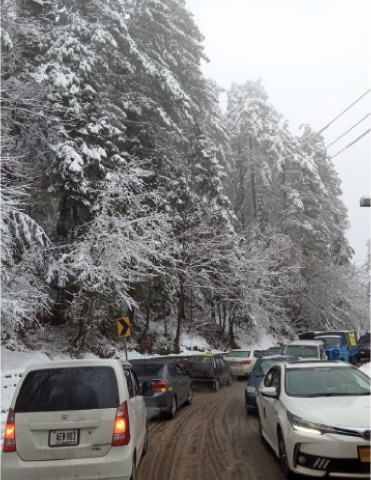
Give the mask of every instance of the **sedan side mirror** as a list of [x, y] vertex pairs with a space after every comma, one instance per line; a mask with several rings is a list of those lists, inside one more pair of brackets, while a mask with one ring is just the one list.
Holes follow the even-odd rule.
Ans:
[[259, 393], [265, 396], [273, 398], [278, 398], [278, 395], [276, 387], [264, 387], [264, 386], [259, 389]]
[[142, 395], [147, 397], [155, 395], [154, 394], [154, 390], [152, 382], [146, 381], [142, 383], [141, 390]]

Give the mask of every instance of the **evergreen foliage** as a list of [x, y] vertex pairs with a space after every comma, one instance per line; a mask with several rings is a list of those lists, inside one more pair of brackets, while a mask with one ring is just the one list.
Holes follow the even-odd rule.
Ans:
[[[1, 233], [3, 342], [35, 321], [41, 327], [49, 322], [70, 327], [71, 356], [88, 347], [89, 330], [114, 336], [114, 319], [129, 314], [137, 343], [144, 352], [153, 349], [155, 332], [150, 332], [150, 319], [161, 323], [171, 351], [178, 351], [182, 332], [184, 328], [207, 335], [215, 342], [234, 344], [236, 329], [247, 331], [262, 327], [278, 335], [294, 335], [297, 331], [325, 325], [329, 328], [364, 328], [368, 320], [368, 303], [364, 268], [358, 271], [352, 263], [352, 251], [346, 239], [347, 213], [341, 199], [340, 181], [324, 147], [323, 139], [306, 125], [300, 138], [293, 137], [281, 115], [271, 106], [261, 80], [231, 85], [226, 115], [221, 112], [218, 99], [222, 89], [202, 75], [201, 62], [207, 60], [201, 43], [203, 38], [183, 0], [106, 0], [45, 2], [28, 0], [2, 1], [2, 179]], [[169, 318], [177, 318], [175, 331], [168, 331]]]

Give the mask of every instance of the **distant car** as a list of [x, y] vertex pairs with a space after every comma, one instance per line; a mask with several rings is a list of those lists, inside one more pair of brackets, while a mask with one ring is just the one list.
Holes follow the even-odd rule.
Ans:
[[298, 340], [294, 341], [287, 345], [284, 351], [285, 355], [292, 356], [297, 356], [304, 360], [314, 359], [323, 360], [327, 360], [327, 357], [324, 343], [320, 340]]
[[145, 400], [149, 416], [156, 416], [158, 415], [165, 416], [171, 419], [175, 417], [177, 410], [183, 405], [191, 405], [193, 396], [191, 380], [184, 369], [173, 358], [159, 357], [142, 359], [134, 359], [130, 361], [139, 379], [140, 385], [144, 382], [152, 382], [154, 392], [152, 396], [146, 396]]
[[323, 478], [370, 479], [370, 378], [355, 366], [342, 361], [300, 361], [292, 363], [279, 363], [271, 367], [259, 388], [257, 400], [261, 436], [270, 446], [280, 461], [284, 474], [289, 478], [291, 473]]
[[273, 346], [263, 351], [263, 352], [265, 356], [280, 355], [284, 354], [285, 346], [286, 345], [282, 345], [280, 346]]
[[252, 370], [248, 376], [247, 384], [245, 390], [245, 405], [246, 413], [257, 413], [257, 405], [256, 401], [258, 389], [266, 374], [272, 365], [282, 362], [288, 362], [297, 361], [299, 357], [293, 357], [281, 355], [276, 355], [274, 356], [265, 356], [258, 359], [257, 360]]
[[199, 385], [207, 385], [212, 387], [218, 393], [220, 385], [232, 385], [233, 377], [228, 365], [225, 361], [223, 357], [218, 354], [206, 353], [203, 354], [199, 354], [188, 356], [186, 360], [188, 373], [192, 381], [192, 385], [196, 386]]
[[366, 360], [370, 360], [370, 333], [366, 333], [360, 337], [358, 341], [359, 353], [359, 360], [361, 361]]
[[250, 372], [258, 358], [262, 357], [264, 355], [263, 351], [257, 348], [252, 348], [245, 349], [234, 349], [228, 352], [228, 353], [224, 358], [228, 364], [232, 373], [235, 377], [240, 378], [246, 379], [246, 374]]
[[[139, 383], [131, 365], [127, 362], [110, 359], [91, 359], [85, 360], [50, 361], [32, 365], [26, 369], [15, 391], [10, 407], [5, 429], [1, 462], [1, 471], [3, 480], [43, 480], [77, 478], [111, 480], [115, 478], [127, 480], [136, 478], [135, 472], [141, 457], [148, 447], [148, 434], [146, 406], [140, 390]], [[151, 383], [143, 385], [149, 395], [153, 394]]]

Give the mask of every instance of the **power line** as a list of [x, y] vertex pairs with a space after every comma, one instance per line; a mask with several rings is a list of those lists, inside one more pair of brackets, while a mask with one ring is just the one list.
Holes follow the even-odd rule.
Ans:
[[369, 89], [354, 102], [343, 111], [329, 123], [318, 132], [318, 134], [320, 134], [325, 130], [333, 123], [360, 100], [365, 96], [371, 91], [371, 89]]
[[359, 121], [350, 128], [344, 133], [333, 141], [333, 142], [329, 144], [326, 148], [328, 148], [334, 144], [339, 140], [342, 138], [353, 129], [357, 126], [369, 116], [371, 115], [371, 113], [369, 113], [366, 115]]
[[370, 128], [367, 130], [361, 135], [352, 142], [345, 147], [340, 151], [331, 157], [330, 156], [331, 161], [333, 159], [345, 150], [353, 145], [366, 135], [368, 133], [371, 131], [371, 128]]

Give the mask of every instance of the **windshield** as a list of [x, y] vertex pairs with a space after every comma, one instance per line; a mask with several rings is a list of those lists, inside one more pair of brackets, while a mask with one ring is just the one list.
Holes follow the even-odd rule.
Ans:
[[292, 356], [296, 356], [304, 358], [318, 358], [319, 356], [317, 347], [313, 346], [299, 345], [291, 345], [286, 348], [286, 354]]
[[285, 387], [286, 393], [291, 396], [313, 397], [313, 396], [370, 395], [370, 378], [356, 368], [323, 367], [294, 368], [286, 369]]
[[320, 339], [320, 340], [324, 342], [326, 347], [337, 348], [341, 347], [342, 343], [342, 341], [341, 337], [325, 337], [321, 336]]

